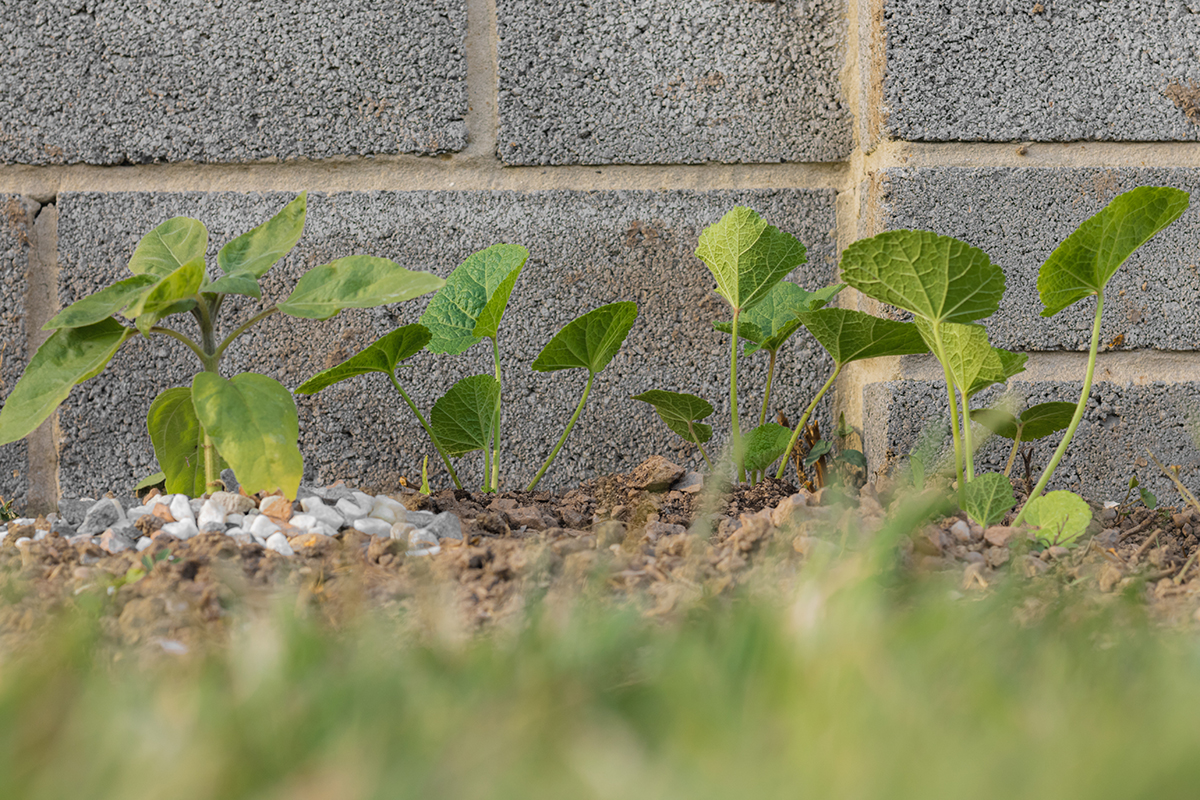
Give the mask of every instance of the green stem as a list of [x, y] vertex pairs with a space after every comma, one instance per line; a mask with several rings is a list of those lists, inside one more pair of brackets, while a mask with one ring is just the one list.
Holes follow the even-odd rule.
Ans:
[[714, 472], [713, 467], [708, 455], [696, 435], [693, 425], [693, 421], [689, 420], [688, 423], [689, 432], [691, 433], [693, 443], [697, 445], [708, 468], [710, 473]]
[[490, 448], [486, 446], [483, 448], [484, 462], [484, 466], [483, 483], [480, 491], [487, 492], [492, 491], [490, 484], [491, 469], [490, 458]]
[[250, 318], [236, 329], [217, 346], [214, 355], [219, 359], [230, 344], [240, 335], [248, 329], [259, 322], [275, 313], [279, 310], [277, 306], [270, 307]]
[[[205, 477], [205, 489], [208, 494], [224, 487], [220, 480], [219, 469], [219, 459], [215, 446], [210, 435], [204, 430], [202, 447]], [[219, 375], [214, 359], [213, 367], [205, 370]]]
[[840, 363], [835, 363], [835, 369], [827, 381], [818, 392], [804, 412], [791, 437], [785, 450], [778, 470], [775, 477], [781, 479], [787, 466], [790, 462], [790, 455], [807, 422], [821, 399], [833, 385], [844, 365]]
[[590, 373], [582, 396], [562, 435], [556, 445], [525, 491], [532, 491], [539, 482], [559, 452], [580, 415], [590, 391], [596, 373]]
[[[175, 339], [181, 342], [195, 353], [200, 360], [205, 370], [216, 372], [215, 363], [212, 358], [203, 351], [200, 346], [184, 334], [169, 328], [161, 327], [151, 327], [149, 332], [155, 334], [161, 334]], [[210, 364], [214, 367], [210, 370]]]
[[417, 418], [429, 437], [447, 469], [457, 489], [461, 489], [462, 485], [454, 469], [445, 453], [442, 449], [439, 442], [430, 425], [407, 393], [399, 383], [393, 372], [388, 372], [389, 377], [393, 385]]
[[1019, 427], [1017, 435], [1014, 439], [1014, 442], [1003, 473], [1005, 477], [1009, 476], [1016, 457], [1021, 440], [1020, 435], [1020, 430]]
[[493, 452], [491, 481], [492, 491], [499, 491], [499, 485], [498, 474], [500, 458], [501, 424], [501, 409], [502, 385], [500, 361], [497, 338], [492, 337], [495, 374], [495, 378], [500, 389], [494, 418], [493, 431]]
[[732, 322], [731, 372], [730, 387], [731, 417], [731, 434], [734, 456], [738, 472], [738, 483], [745, 482], [746, 478], [742, 448], [737, 399], [737, 365], [738, 343], [738, 328], [740, 309], [734, 308]]
[[771, 349], [770, 354], [769, 366], [766, 387], [762, 407], [760, 413], [759, 425], [764, 425], [769, 403], [772, 387], [773, 374], [775, 367], [777, 351]]
[[215, 354], [217, 349], [215, 338], [215, 330], [213, 325], [212, 316], [208, 303], [202, 295], [196, 293], [195, 298], [197, 303], [198, 319], [201, 332], [201, 341], [203, 349], [209, 353]]
[[962, 390], [961, 394], [962, 408], [962, 420], [964, 444], [965, 466], [965, 475], [968, 482], [974, 479], [973, 458], [973, 435], [971, 427], [971, 422], [969, 410], [969, 401], [966, 393]]
[[963, 456], [958, 415], [958, 406], [953, 378], [945, 358], [945, 353], [941, 338], [940, 323], [935, 322], [931, 324], [936, 348], [935, 354], [943, 368], [948, 394], [955, 459], [955, 476], [959, 486], [960, 496], [965, 487], [963, 467]]
[[1041, 495], [1067, 449], [1075, 432], [1081, 421], [1086, 408], [1092, 384], [1099, 343], [1101, 319], [1103, 311], [1104, 299], [1103, 290], [1097, 292], [1097, 301], [1087, 367], [1081, 395], [1071, 422], [1059, 445], [1029, 497], [1014, 521], [1013, 526], [1020, 524], [1030, 503]]

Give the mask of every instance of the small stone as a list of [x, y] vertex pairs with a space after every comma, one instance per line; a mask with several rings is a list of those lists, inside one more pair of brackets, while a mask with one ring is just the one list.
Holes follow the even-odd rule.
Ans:
[[300, 502], [304, 512], [314, 517], [319, 521], [327, 525], [335, 531], [339, 530], [344, 524], [344, 518], [337, 510], [325, 505], [321, 499], [316, 497], [307, 497]]
[[434, 555], [440, 552], [440, 547], [437, 537], [427, 530], [422, 529], [414, 531], [409, 535], [406, 555], [411, 556], [415, 556]]
[[206, 499], [200, 497], [188, 499], [188, 504], [194, 516], [198, 514]]
[[137, 506], [126, 510], [126, 517], [129, 522], [134, 522], [141, 517], [151, 513], [149, 508], [145, 506]]
[[1025, 555], [1021, 562], [1022, 571], [1026, 577], [1032, 578], [1045, 573], [1050, 569], [1049, 564], [1032, 555]]
[[101, 533], [115, 524], [126, 520], [124, 510], [121, 505], [111, 498], [106, 498], [94, 503], [88, 510], [84, 519], [78, 529], [79, 534], [95, 536]]
[[1118, 511], [1116, 507], [1108, 507], [1106, 503], [1106, 507], [1102, 508], [1097, 515], [1099, 520], [1102, 522], [1110, 522], [1116, 519]]
[[683, 526], [655, 521], [645, 524], [644, 534], [650, 542], [654, 542], [663, 537], [686, 533], [687, 529]]
[[378, 563], [383, 559], [388, 559], [388, 563], [392, 563], [394, 560], [403, 558], [407, 546], [405, 542], [397, 539], [373, 538], [370, 542], [367, 549], [367, 559], [373, 563]]
[[508, 536], [511, 532], [504, 512], [490, 511], [485, 511], [477, 516], [475, 523], [477, 527], [487, 532], [500, 536]]
[[381, 520], [390, 524], [406, 521], [406, 510], [403, 504], [398, 501], [386, 496], [379, 496], [374, 498], [369, 517]]
[[164, 523], [169, 523], [177, 521], [170, 511], [169, 507], [169, 503], [163, 503], [161, 504], [156, 504], [152, 506], [150, 516], [159, 520]]
[[807, 506], [808, 495], [804, 493], [797, 493], [782, 500], [771, 512], [771, 524], [777, 527], [783, 527], [803, 508]]
[[176, 521], [189, 520], [195, 522], [195, 516], [189, 500], [186, 495], [178, 494], [172, 497], [169, 506], [170, 513]]
[[421, 528], [428, 526], [432, 522], [436, 515], [434, 512], [415, 510], [406, 510], [406, 521], [412, 524], [416, 527]]
[[1070, 554], [1070, 550], [1068, 548], [1060, 546], [1053, 546], [1048, 549], [1049, 554], [1052, 559], [1060, 560], [1066, 557]]
[[294, 556], [295, 552], [289, 543], [287, 538], [282, 532], [276, 531], [266, 538], [265, 547], [278, 553], [285, 556]]
[[390, 537], [390, 533], [392, 526], [386, 521], [381, 519], [370, 517], [363, 517], [356, 520], [352, 523], [352, 528], [372, 536], [383, 537]]
[[261, 513], [273, 519], [278, 522], [286, 522], [290, 520], [293, 515], [293, 503], [286, 498], [278, 495], [273, 495], [265, 498], [260, 501], [258, 508]]
[[1006, 526], [991, 526], [984, 531], [984, 540], [990, 545], [994, 547], [1006, 547], [1019, 533], [1019, 529]]
[[665, 491], [684, 475], [686, 469], [669, 461], [661, 456], [655, 455], [642, 462], [629, 476], [629, 487], [651, 491]]
[[178, 542], [180, 540], [175, 536], [170, 534], [160, 529], [152, 534], [150, 537], [152, 541], [159, 544], [168, 545]]
[[147, 536], [142, 536], [136, 541], [135, 547], [138, 552], [145, 550], [153, 544], [153, 540]]
[[253, 544], [257, 544], [257, 541], [252, 534], [239, 528], [233, 528], [226, 532], [232, 539], [242, 546]]
[[993, 547], [986, 550], [984, 556], [986, 564], [994, 569], [999, 567], [1008, 561], [1010, 557], [1010, 552], [1008, 548], [1004, 547]]
[[240, 527], [246, 519], [245, 515], [237, 513], [227, 514], [226, 521], [228, 525]]
[[58, 501], [58, 512], [60, 517], [72, 525], [76, 527], [80, 526], [83, 522], [89, 509], [96, 501], [88, 499], [69, 499], [65, 498]]
[[982, 574], [984, 567], [983, 563], [971, 562], [965, 567], [963, 575], [962, 586], [964, 590], [975, 588], [982, 588], [986, 586], [986, 582], [983, 578]]
[[688, 494], [694, 494], [700, 492], [703, 488], [703, 476], [698, 472], [688, 471], [671, 486], [672, 491], [677, 491]]
[[969, 551], [964, 554], [963, 559], [969, 563], [979, 563], [981, 564], [985, 563], [985, 557], [982, 553], [974, 551]]
[[390, 538], [407, 543], [411, 535], [418, 530], [415, 526], [410, 523], [404, 522], [397, 522], [391, 526], [389, 536]]
[[364, 518], [370, 513], [372, 503], [361, 504], [350, 498], [344, 498], [336, 502], [335, 509], [343, 518], [343, 524], [352, 526], [356, 520]]
[[171, 523], [167, 523], [162, 526], [161, 531], [182, 540], [188, 539], [198, 534], [199, 530], [194, 520], [190, 519], [186, 519]]
[[1106, 528], [1094, 537], [1094, 541], [1103, 549], [1107, 549], [1111, 547], [1115, 547], [1118, 542], [1120, 535], [1119, 529], [1115, 528]]
[[269, 517], [265, 515], [258, 515], [254, 519], [249, 528], [249, 532], [258, 539], [265, 541], [271, 536], [279, 532], [279, 526]]
[[1117, 566], [1110, 562], [1105, 562], [1099, 571], [1097, 578], [1098, 585], [1101, 591], [1107, 593], [1112, 591], [1120, 581], [1123, 576], [1122, 570]]
[[222, 506], [215, 503], [210, 499], [202, 503], [197, 519], [197, 526], [200, 531], [224, 533], [226, 525], [226, 512]]
[[[510, 509], [505, 512], [511, 526], [519, 528], [523, 527], [533, 530], [544, 530], [547, 526], [538, 508], [531, 506]], [[459, 536], [450, 538], [461, 538], [461, 528]]]
[[139, 532], [145, 536], [149, 536], [162, 527], [165, 523], [163, 519], [153, 513], [149, 513], [141, 516], [135, 521], [134, 526]]
[[970, 526], [965, 520], [957, 520], [950, 528], [950, 532], [959, 542], [966, 543], [971, 541], [971, 535]]
[[447, 511], [436, 515], [432, 522], [422, 527], [432, 533], [439, 539], [463, 540], [461, 520], [452, 512]]
[[598, 546], [606, 548], [614, 544], [618, 544], [623, 543], [627, 535], [627, 529], [624, 523], [613, 520], [608, 520], [596, 524], [593, 528], [593, 532], [597, 540]]
[[298, 554], [309, 557], [322, 557], [336, 547], [336, 541], [333, 537], [317, 533], [305, 533], [287, 540], [289, 544]]
[[244, 514], [256, 507], [253, 499], [232, 491], [214, 492], [210, 497], [209, 500], [223, 509], [227, 515], [238, 514]]
[[496, 498], [488, 504], [487, 509], [492, 511], [503, 512], [516, 509], [518, 504], [516, 500], [509, 498]]
[[63, 519], [56, 519], [52, 524], [51, 530], [56, 534], [63, 537], [70, 537], [76, 535], [77, 531], [70, 523]]
[[98, 542], [99, 546], [108, 552], [114, 554], [119, 553], [132, 548], [134, 544], [131, 540], [115, 532], [111, 528], [104, 531], [100, 536]]

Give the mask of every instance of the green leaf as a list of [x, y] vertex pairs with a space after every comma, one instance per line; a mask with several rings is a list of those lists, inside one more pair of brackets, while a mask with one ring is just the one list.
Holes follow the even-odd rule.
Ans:
[[203, 288], [203, 293], [208, 294], [237, 294], [261, 299], [261, 288], [255, 276], [248, 272], [226, 274]]
[[798, 318], [837, 363], [842, 364], [875, 357], [925, 353], [929, 349], [914, 324], [885, 319], [854, 310], [835, 308], [827, 308], [798, 314]]
[[1005, 277], [1000, 267], [992, 263], [986, 253], [962, 241], [926, 231], [895, 230], [855, 242], [845, 249], [842, 260], [842, 279], [852, 287], [873, 298], [911, 312], [932, 322], [967, 323], [996, 313], [1005, 285]]
[[767, 423], [756, 428], [749, 433], [744, 443], [745, 450], [744, 463], [746, 469], [750, 471], [766, 470], [782, 456], [790, 440], [791, 430], [776, 423]]
[[[823, 307], [844, 288], [844, 284], [836, 284], [811, 293], [788, 281], [781, 281], [757, 304], [739, 316], [739, 338], [752, 342], [744, 348], [747, 356], [762, 348], [770, 352], [777, 351], [801, 325], [797, 315]], [[732, 333], [732, 322], [715, 322], [714, 329], [728, 334]]]
[[1040, 269], [1037, 284], [1040, 297], [1045, 307], [1040, 315], [1049, 317], [1087, 296], [1101, 292], [1117, 269], [1143, 244], [1182, 215], [1189, 205], [1189, 193], [1177, 189], [1165, 187], [1139, 187], [1116, 197], [1101, 211], [1087, 220], [1057, 247]]
[[147, 417], [147, 426], [156, 457], [165, 480], [165, 491], [171, 494], [182, 493], [192, 497], [198, 497], [207, 491], [203, 460], [203, 446], [204, 432], [196, 415], [190, 387], [175, 387], [160, 393], [150, 407]]
[[79, 300], [60, 312], [42, 327], [42, 330], [82, 327], [93, 324], [111, 316], [125, 307], [146, 288], [159, 282], [153, 275], [135, 275]]
[[[695, 395], [661, 390], [650, 390], [631, 398], [652, 405], [660, 417], [670, 429], [688, 441], [697, 441], [701, 444], [710, 440], [713, 432], [711, 426], [697, 422], [711, 415], [714, 409], [708, 402]], [[689, 430], [689, 421], [696, 434], [695, 440]]]
[[101, 372], [125, 340], [137, 333], [135, 329], [123, 325], [110, 317], [88, 326], [62, 329], [53, 333], [38, 349], [0, 411], [0, 445], [21, 439], [40, 425], [66, 398], [74, 386], [94, 377]]
[[964, 510], [973, 519], [985, 528], [1000, 522], [1016, 502], [1009, 478], [1000, 473], [987, 473], [978, 476], [965, 484], [963, 496], [964, 500]]
[[1069, 545], [1084, 533], [1092, 518], [1092, 511], [1083, 499], [1070, 491], [1061, 490], [1047, 493], [1030, 502], [1025, 511], [1025, 519], [1030, 527], [1038, 529], [1037, 538], [1048, 545]]
[[261, 277], [276, 263], [290, 252], [301, 237], [306, 215], [306, 192], [302, 192], [270, 220], [230, 241], [218, 253], [218, 267], [227, 275], [245, 273], [256, 279]]
[[1020, 424], [1017, 418], [1006, 411], [992, 408], [971, 410], [971, 419], [982, 425], [993, 433], [1007, 439], [1015, 440], [1020, 430]]
[[499, 324], [515, 282], [528, 258], [528, 250], [518, 245], [497, 244], [471, 255], [452, 272], [419, 319], [432, 332], [432, 339], [427, 347], [432, 353], [459, 354], [483, 339], [496, 336]]
[[[993, 349], [988, 342], [986, 329], [982, 326], [945, 323], [941, 327], [941, 339], [945, 359], [956, 387], [960, 389], [973, 386], [993, 353]], [[927, 321], [919, 317], [916, 324], [927, 342], [932, 345], [933, 336]]]
[[811, 466], [817, 462], [821, 457], [826, 455], [831, 451], [832, 445], [830, 441], [822, 439], [816, 442], [807, 454], [804, 460], [804, 466]]
[[190, 262], [204, 259], [207, 247], [208, 233], [204, 225], [198, 220], [185, 217], [174, 217], [162, 223], [141, 239], [129, 262], [129, 268], [135, 275], [148, 274], [161, 278], [169, 275]]
[[987, 357], [979, 375], [968, 390], [968, 397], [972, 397], [979, 392], [995, 384], [1005, 384], [1014, 376], [1024, 370], [1029, 355], [993, 347], [991, 352]]
[[545, 346], [531, 365], [532, 370], [544, 372], [576, 368], [587, 369], [593, 374], [599, 373], [608, 365], [623, 343], [637, 317], [637, 305], [632, 302], [618, 302], [603, 306], [582, 315], [564, 326]]
[[299, 423], [295, 405], [287, 389], [269, 377], [252, 373], [239, 374], [228, 380], [212, 372], [201, 372], [194, 377], [192, 387], [193, 406], [200, 424], [212, 439], [219, 453], [233, 470], [243, 490], [248, 494], [280, 490], [289, 498], [295, 498], [303, 472], [303, 460], [298, 447]]
[[420, 324], [409, 324], [401, 327], [385, 335], [358, 353], [336, 366], [316, 374], [295, 390], [297, 394], [309, 395], [314, 394], [331, 385], [355, 376], [376, 372], [392, 374], [399, 362], [411, 357], [425, 347], [430, 338], [430, 331]]
[[438, 442], [450, 457], [460, 457], [468, 453], [487, 448], [492, 437], [495, 414], [500, 401], [500, 385], [491, 375], [475, 375], [460, 380], [444, 395], [435, 402], [430, 417], [430, 424]]
[[141, 491], [164, 483], [166, 479], [165, 473], [159, 471], [144, 478], [136, 484], [133, 490], [135, 494]]
[[1047, 402], [1030, 407], [1020, 414], [1022, 429], [1022, 441], [1032, 441], [1044, 437], [1068, 427], [1076, 409], [1076, 404], [1067, 402]]
[[1156, 496], [1150, 491], [1144, 488], [1140, 488], [1139, 491], [1142, 502], [1145, 507], [1152, 510], [1157, 508], [1158, 502]]
[[180, 303], [189, 303], [189, 298], [197, 293], [204, 278], [205, 265], [203, 259], [197, 259], [184, 265], [161, 279], [155, 284], [142, 290], [141, 294], [130, 303], [122, 313], [127, 319], [136, 320], [137, 327], [145, 335], [154, 324], [165, 316], [178, 310]]
[[405, 301], [436, 290], [443, 285], [443, 280], [429, 273], [408, 270], [387, 259], [359, 255], [342, 258], [310, 270], [301, 277], [290, 296], [278, 306], [279, 310], [294, 317], [323, 320], [329, 319], [345, 308], [366, 308]]
[[795, 237], [768, 224], [752, 209], [736, 206], [718, 222], [705, 228], [699, 239], [696, 256], [704, 262], [716, 280], [718, 293], [727, 300], [732, 308], [744, 311], [761, 301], [782, 278], [807, 260], [805, 248]]
[[865, 471], [867, 468], [867, 463], [864, 454], [858, 450], [851, 449], [849, 450], [844, 450], [839, 453], [838, 459], [843, 461]]

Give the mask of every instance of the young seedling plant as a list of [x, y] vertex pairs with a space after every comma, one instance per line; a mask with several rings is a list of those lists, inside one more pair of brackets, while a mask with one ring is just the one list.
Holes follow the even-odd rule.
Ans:
[[[280, 490], [294, 498], [304, 469], [298, 446], [298, 417], [291, 393], [275, 380], [260, 374], [243, 373], [227, 379], [220, 374], [221, 359], [231, 344], [250, 328], [278, 312], [304, 319], [327, 320], [346, 308], [365, 308], [405, 301], [440, 288], [442, 280], [434, 275], [408, 270], [387, 259], [358, 255], [339, 259], [306, 271], [288, 297], [225, 329], [219, 328], [220, 313], [229, 294], [261, 299], [260, 278], [295, 246], [301, 235], [306, 215], [306, 193], [302, 193], [270, 220], [226, 244], [218, 253], [215, 278], [205, 264], [209, 232], [199, 220], [183, 217], [170, 218], [141, 239], [128, 264], [132, 276], [72, 304], [43, 326], [54, 332], [37, 351], [0, 412], [0, 443], [12, 442], [29, 434], [64, 401], [74, 386], [98, 375], [124, 343], [136, 336], [164, 336], [180, 342], [196, 356], [201, 366], [190, 386], [165, 390], [152, 404], [146, 421], [162, 475], [168, 492], [198, 495], [221, 487], [219, 472], [228, 464], [247, 493]], [[178, 314], [191, 314], [199, 328], [199, 341], [163, 321]]]
[[663, 422], [674, 432], [697, 446], [710, 472], [714, 471], [714, 466], [703, 446], [713, 435], [712, 427], [699, 421], [707, 418], [713, 414], [714, 409], [707, 401], [695, 395], [662, 390], [649, 390], [631, 398], [652, 405]]
[[1068, 427], [1076, 405], [1066, 402], [1047, 402], [1030, 407], [1017, 416], [1002, 409], [993, 408], [972, 410], [971, 418], [995, 434], [1013, 442], [1003, 475], [1009, 477], [1020, 443], [1041, 439]]

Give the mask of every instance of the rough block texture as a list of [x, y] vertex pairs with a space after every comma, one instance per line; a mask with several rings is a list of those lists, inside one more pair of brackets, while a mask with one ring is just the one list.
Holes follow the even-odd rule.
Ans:
[[[0, 194], [0, 291], [3, 297], [3, 305], [0, 314], [0, 398], [7, 398], [20, 376], [27, 361], [25, 307], [27, 292], [27, 275], [36, 204], [18, 196]], [[0, 447], [0, 499], [6, 501], [15, 499], [17, 508], [23, 507], [28, 487], [27, 478], [28, 466], [26, 442], [20, 441]]]
[[396, 153], [428, 154], [463, 149], [466, 138], [465, 0], [395, 3], [366, 0], [297, 3], [278, 0], [250, 4], [144, 3], [122, 0], [99, 3], [0, 0], [0, 97], [0, 162], [41, 164], [82, 162], [108, 164], [172, 161], [234, 162], [260, 159]]
[[[1171, 482], [1145, 457], [1147, 447], [1165, 464], [1180, 464], [1182, 481], [1194, 491], [1200, 486], [1200, 450], [1197, 446], [1200, 418], [1200, 383], [1129, 385], [1094, 382], [1084, 417], [1048, 489], [1071, 489], [1092, 500], [1122, 500], [1133, 474], [1166, 504], [1182, 504]], [[933, 431], [952, 457], [944, 384], [920, 381], [898, 381], [868, 385], [864, 390], [864, 406], [871, 410], [864, 422], [864, 444], [871, 474], [884, 467], [896, 467], [914, 449], [925, 430]], [[1046, 401], [1077, 402], [1082, 382], [1012, 383], [1014, 396], [1025, 401], [1017, 410]], [[992, 436], [975, 455], [976, 472], [1002, 472], [1011, 448], [1011, 441]], [[1060, 433], [1033, 442], [1032, 479], [1036, 482], [1061, 439]], [[1002, 394], [998, 387], [979, 396], [971, 405], [977, 408], [994, 404]], [[1012, 475], [1024, 478], [1022, 459], [1018, 456]], [[976, 441], [989, 434], [985, 428], [974, 425]], [[937, 436], [937, 425], [944, 425], [945, 437]]]
[[900, 139], [934, 141], [1069, 141], [1073, 140], [1194, 141], [1200, 139], [1200, 3], [1193, 0], [1076, 3], [991, 0], [967, 3], [932, 3], [921, 0], [885, 0], [886, 74], [884, 93], [891, 135]]
[[1173, 186], [1193, 193], [1193, 203], [1183, 216], [1138, 250], [1110, 280], [1102, 325], [1102, 349], [1153, 349], [1190, 351], [1200, 348], [1200, 312], [1193, 301], [1200, 291], [1200, 169], [970, 169], [949, 167], [933, 169], [895, 169], [886, 171], [881, 182], [872, 188], [878, 195], [874, 213], [879, 229], [917, 228], [957, 237], [983, 249], [1006, 272], [1007, 288], [998, 313], [985, 322], [993, 345], [1017, 350], [1087, 350], [1096, 301], [1084, 300], [1050, 318], [1043, 318], [1036, 285], [1038, 270], [1056, 247], [1086, 219], [1101, 210], [1117, 194], [1142, 185]]
[[781, 0], [777, 2], [722, 2], [702, 0], [683, 5], [665, 0], [579, 2], [575, 0], [498, 0], [499, 52], [499, 157], [509, 164], [570, 164], [826, 161], [846, 159], [851, 146], [851, 122], [839, 81], [846, 27], [842, 0]]
[[[310, 195], [307, 228], [295, 252], [265, 277], [264, 298], [283, 299], [304, 270], [354, 252], [386, 256], [408, 267], [448, 275], [468, 254], [499, 241], [524, 244], [531, 253], [500, 329], [504, 387], [502, 486], [522, 489], [553, 446], [582, 392], [586, 376], [578, 372], [534, 373], [527, 367], [552, 335], [572, 318], [601, 304], [634, 299], [641, 313], [621, 353], [597, 379], [579, 422], [542, 485], [557, 488], [600, 473], [629, 470], [650, 454], [663, 453], [695, 466], [700, 456], [660, 422], [650, 407], [628, 398], [650, 387], [700, 393], [719, 409], [711, 420], [722, 435], [727, 429], [729, 339], [710, 324], [729, 316], [704, 265], [693, 256], [699, 231], [737, 203], [751, 206], [809, 246], [809, 261], [791, 277], [811, 288], [829, 283], [834, 271], [835, 192], [806, 190], [689, 192], [431, 192]], [[107, 372], [77, 388], [61, 410], [60, 482], [69, 497], [123, 491], [155, 468], [143, 416], [156, 393], [191, 380], [194, 357], [173, 339], [135, 339], [117, 357]], [[227, 239], [266, 219], [286, 203], [289, 194], [64, 194], [59, 197], [60, 299], [64, 305], [121, 277], [137, 239], [162, 220], [180, 214], [201, 218], [210, 230], [210, 258]], [[449, 484], [434, 449], [383, 375], [348, 380], [313, 397], [298, 397], [307, 480], [327, 483], [341, 478], [365, 488], [395, 489], [400, 475], [414, 480], [427, 453], [434, 484]], [[396, 307], [346, 312], [325, 323], [273, 316], [231, 348], [224, 374], [255, 368], [294, 388], [317, 371], [334, 365], [401, 324], [416, 321], [427, 302], [424, 298]], [[831, 367], [816, 343], [801, 332], [781, 353], [772, 404], [795, 419]], [[459, 357], [418, 354], [399, 376], [426, 413], [437, 397], [463, 376], [492, 372], [490, 347], [479, 345]], [[744, 425], [757, 415], [767, 358], [760, 355], [738, 360]], [[476, 453], [460, 461], [465, 478], [477, 487], [481, 458]], [[245, 303], [235, 316], [239, 320], [253, 312]]]

